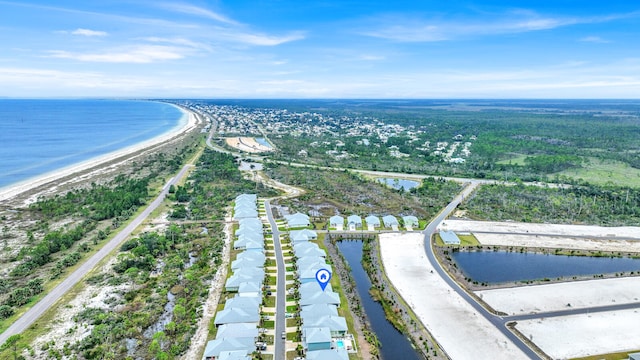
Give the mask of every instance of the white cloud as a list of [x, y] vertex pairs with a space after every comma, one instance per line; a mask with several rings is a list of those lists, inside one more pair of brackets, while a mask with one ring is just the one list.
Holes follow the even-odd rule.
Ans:
[[210, 45], [200, 42], [193, 41], [185, 38], [177, 37], [168, 38], [158, 37], [148, 37], [144, 38], [140, 38], [143, 40], [154, 43], [163, 43], [181, 46], [187, 47], [195, 49], [202, 49], [211, 52], [212, 48]]
[[581, 42], [601, 43], [609, 43], [610, 41], [604, 39], [598, 36], [587, 36], [580, 39]]
[[374, 30], [359, 31], [363, 35], [401, 42], [435, 42], [475, 36], [508, 34], [555, 29], [561, 27], [582, 24], [601, 23], [631, 17], [636, 17], [640, 14], [636, 12], [625, 14], [596, 17], [580, 17], [544, 16], [528, 10], [516, 10], [483, 19], [466, 21], [457, 19], [451, 20], [429, 19], [418, 19], [414, 17], [385, 17], [372, 20], [377, 24], [382, 23], [382, 26], [373, 25], [378, 28]]
[[108, 33], [103, 31], [99, 31], [81, 28], [79, 28], [71, 32], [71, 34], [76, 35], [91, 37], [101, 37], [108, 36]]
[[187, 4], [173, 3], [163, 3], [159, 5], [165, 9], [173, 11], [202, 17], [214, 20], [219, 22], [236, 25], [239, 23], [225, 16], [207, 9]]
[[225, 33], [224, 38], [230, 40], [250, 45], [265, 46], [273, 46], [280, 45], [285, 43], [304, 39], [305, 37], [304, 33], [300, 32], [294, 32], [288, 35], [282, 36], [276, 36], [254, 33], [229, 31]]
[[49, 51], [49, 57], [65, 59], [70, 59], [85, 62], [122, 63], [150, 63], [158, 61], [176, 60], [184, 57], [184, 49], [167, 46], [157, 46], [143, 45], [138, 46], [98, 53], [75, 53], [59, 50]]

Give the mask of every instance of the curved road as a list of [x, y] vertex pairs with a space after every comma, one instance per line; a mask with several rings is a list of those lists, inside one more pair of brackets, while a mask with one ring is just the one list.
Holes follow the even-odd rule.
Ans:
[[431, 237], [436, 231], [438, 226], [450, 213], [454, 211], [459, 204], [479, 185], [479, 182], [470, 182], [456, 198], [428, 224], [423, 232], [424, 236], [424, 246], [427, 257], [431, 264], [438, 274], [451, 288], [511, 341], [527, 356], [531, 359], [540, 359], [542, 358], [517, 336], [507, 328], [506, 324], [510, 321], [502, 318], [491, 313], [479, 303], [455, 282], [442, 267], [436, 258], [431, 245]]
[[10, 336], [21, 333], [30, 326], [62, 297], [67, 292], [74, 286], [91, 270], [103, 259], [123, 242], [163, 201], [169, 190], [170, 185], [174, 184], [180, 180], [192, 165], [185, 165], [178, 174], [177, 176], [169, 180], [155, 200], [137, 217], [111, 240], [106, 244], [95, 254], [85, 262], [25, 313], [0, 335], [0, 344], [3, 344]]

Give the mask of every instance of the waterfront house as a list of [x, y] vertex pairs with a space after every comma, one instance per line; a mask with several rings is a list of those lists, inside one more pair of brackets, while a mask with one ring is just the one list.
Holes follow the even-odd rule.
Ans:
[[338, 316], [325, 315], [319, 316], [308, 315], [302, 319], [303, 327], [327, 327], [330, 329], [330, 333], [332, 337], [340, 337], [345, 335], [348, 330], [346, 320], [344, 317]]
[[302, 306], [318, 304], [331, 304], [336, 306], [340, 305], [340, 298], [338, 293], [332, 291], [324, 290], [326, 291], [321, 291], [313, 294], [309, 296], [305, 296], [300, 298], [299, 305]]
[[327, 350], [331, 348], [331, 339], [332, 341], [330, 330], [328, 327], [302, 327], [302, 345], [305, 351]]
[[460, 244], [460, 240], [455, 232], [451, 231], [440, 231], [439, 233], [440, 237], [444, 243], [444, 244], [451, 245], [458, 245]]
[[317, 232], [313, 230], [308, 229], [305, 229], [301, 230], [294, 230], [290, 231], [289, 236], [290, 240], [295, 243], [295, 242], [299, 242], [312, 240], [316, 240], [317, 238]]
[[344, 349], [331, 349], [329, 350], [321, 350], [309, 352], [306, 355], [306, 360], [349, 360], [348, 352]]
[[252, 358], [247, 351], [243, 350], [238, 350], [234, 351], [225, 351], [221, 352], [216, 360], [251, 360]]
[[336, 305], [326, 304], [312, 304], [314, 305], [301, 306], [300, 317], [304, 317], [309, 316], [313, 317], [328, 316], [338, 316], [338, 313]]

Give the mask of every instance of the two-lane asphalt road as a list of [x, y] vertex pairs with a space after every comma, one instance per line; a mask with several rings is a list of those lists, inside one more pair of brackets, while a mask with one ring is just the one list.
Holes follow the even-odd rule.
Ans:
[[276, 318], [275, 324], [274, 351], [274, 360], [285, 360], [285, 339], [282, 339], [281, 334], [286, 331], [285, 315], [286, 307], [286, 290], [285, 283], [286, 279], [284, 261], [280, 239], [280, 234], [272, 213], [270, 203], [267, 199], [265, 202], [265, 207], [268, 219], [271, 225], [275, 251], [277, 268], [276, 306], [276, 310], [275, 314]]
[[507, 328], [506, 324], [508, 321], [491, 313], [480, 304], [454, 281], [442, 267], [436, 258], [432, 248], [431, 239], [432, 235], [436, 232], [438, 226], [449, 214], [453, 212], [456, 208], [468, 195], [472, 193], [479, 183], [477, 182], [470, 182], [456, 198], [428, 224], [424, 231], [424, 246], [427, 257], [433, 267], [441, 278], [460, 296], [510, 340], [524, 353], [531, 359], [540, 359], [540, 356], [534, 351], [517, 336]]
[[171, 185], [177, 183], [185, 174], [192, 165], [185, 165], [178, 174], [177, 176], [169, 180], [155, 200], [137, 217], [110, 241], [106, 244], [95, 254], [85, 262], [43, 298], [27, 311], [6, 330], [0, 336], [0, 344], [3, 344], [10, 336], [21, 333], [30, 326], [51, 307], [68, 291], [80, 281], [91, 270], [103, 259], [123, 242], [163, 201], [168, 192]]

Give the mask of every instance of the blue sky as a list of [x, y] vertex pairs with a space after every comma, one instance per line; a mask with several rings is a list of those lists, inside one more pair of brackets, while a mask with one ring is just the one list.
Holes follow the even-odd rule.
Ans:
[[0, 1], [0, 97], [123, 97], [280, 98], [638, 98], [640, 93], [640, 3], [633, 1], [546, 0], [528, 1], [486, 1], [428, 0], [404, 1], [272, 0], [166, 1], [162, 0], [32, 1]]

